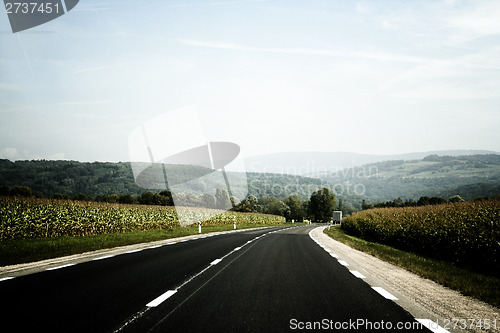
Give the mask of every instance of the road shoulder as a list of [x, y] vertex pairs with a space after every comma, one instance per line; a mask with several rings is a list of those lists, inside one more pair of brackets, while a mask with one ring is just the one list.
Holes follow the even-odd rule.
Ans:
[[492, 323], [495, 319], [497, 323], [497, 329], [484, 330], [474, 327], [467, 330], [473, 332], [493, 332], [498, 331], [500, 320], [500, 309], [459, 293], [394, 265], [352, 248], [331, 238], [322, 231], [327, 227], [318, 227], [311, 232], [311, 236], [334, 254], [338, 255], [338, 260], [346, 261], [348, 270], [360, 272], [364, 277], [365, 282], [373, 286], [381, 286], [397, 298], [395, 302], [417, 318], [429, 319], [441, 326], [445, 326], [449, 332], [464, 332], [459, 329], [453, 329], [453, 319], [466, 319], [469, 326], [472, 318], [477, 321], [488, 319]]

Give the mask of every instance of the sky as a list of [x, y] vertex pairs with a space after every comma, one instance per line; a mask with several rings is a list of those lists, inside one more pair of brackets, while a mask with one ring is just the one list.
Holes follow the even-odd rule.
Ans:
[[[171, 151], [190, 142], [193, 137], [208, 141], [226, 141], [240, 145], [242, 157], [283, 152], [350, 152], [380, 155], [451, 149], [480, 149], [500, 151], [500, 1], [434, 0], [430, 1], [242, 0], [172, 1], [82, 0], [73, 10], [49, 23], [13, 34], [6, 13], [0, 13], [0, 157], [14, 160], [37, 159], [65, 159], [83, 161], [128, 161], [132, 159], [129, 148], [131, 135], [157, 119], [169, 119], [164, 129], [177, 135], [166, 143]], [[196, 112], [191, 122], [182, 116], [177, 119], [173, 115], [194, 108]]]

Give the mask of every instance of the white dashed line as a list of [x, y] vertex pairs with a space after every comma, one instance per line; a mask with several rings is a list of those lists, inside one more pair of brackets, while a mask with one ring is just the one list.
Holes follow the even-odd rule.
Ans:
[[450, 332], [440, 326], [435, 322], [431, 320], [427, 319], [415, 319], [424, 326], [433, 332], [438, 333], [448, 333]]
[[241, 249], [241, 247], [237, 247], [232, 251], [237, 251]]
[[145, 305], [148, 307], [155, 307], [157, 306], [173, 295], [178, 291], [176, 290], [168, 290], [168, 291], [158, 297], [152, 301]]
[[343, 265], [344, 266], [348, 266], [349, 265], [346, 261], [340, 260], [338, 260], [339, 264]]
[[366, 277], [362, 274], [359, 272], [354, 270], [350, 270], [350, 271], [354, 276], [358, 278], [365, 279]]
[[74, 264], [67, 264], [65, 265], [58, 266], [56, 267], [49, 268], [46, 270], [55, 270], [71, 266], [76, 265]]
[[380, 287], [371, 287], [380, 294], [387, 299], [392, 300], [399, 300], [395, 296], [391, 294], [384, 289]]
[[211, 265], [212, 265], [212, 266], [217, 264], [223, 260], [221, 259], [217, 259], [213, 261], [209, 264]]

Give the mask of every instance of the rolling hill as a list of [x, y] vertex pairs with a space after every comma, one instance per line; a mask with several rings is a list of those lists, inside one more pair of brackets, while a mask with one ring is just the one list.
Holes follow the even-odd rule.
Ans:
[[421, 196], [439, 196], [447, 199], [451, 196], [458, 195], [467, 200], [483, 196], [492, 196], [500, 194], [500, 155], [493, 154], [485, 155], [451, 156], [430, 155], [422, 159], [412, 160], [398, 160], [373, 163], [346, 169], [340, 171], [322, 174], [319, 178], [328, 183], [333, 184], [338, 187], [349, 188], [358, 194], [367, 197], [373, 202], [390, 200], [400, 197], [404, 199], [417, 199]]

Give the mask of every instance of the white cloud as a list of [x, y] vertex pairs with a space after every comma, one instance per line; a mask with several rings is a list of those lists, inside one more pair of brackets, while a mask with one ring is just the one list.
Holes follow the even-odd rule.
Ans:
[[221, 42], [203, 41], [179, 38], [177, 41], [182, 44], [193, 46], [212, 48], [223, 49], [237, 51], [261, 52], [266, 53], [279, 53], [303, 55], [328, 56], [333, 57], [351, 58], [383, 61], [387, 61], [409, 63], [422, 63], [427, 61], [427, 59], [413, 56], [409, 56], [401, 54], [381, 52], [383, 51], [371, 52], [341, 51], [325, 49], [303, 48], [299, 47], [295, 48], [270, 48], [254, 47], [241, 44], [229, 43]]
[[496, 36], [500, 35], [500, 1], [479, 1], [474, 2], [475, 8], [470, 8], [468, 7], [461, 11], [444, 19], [446, 26], [455, 30], [450, 39], [452, 43], [462, 43], [483, 37]]

